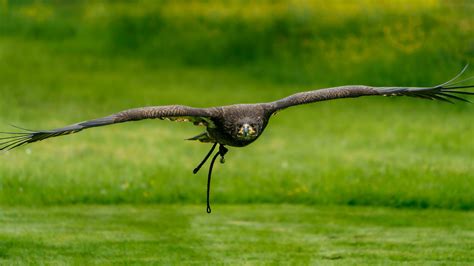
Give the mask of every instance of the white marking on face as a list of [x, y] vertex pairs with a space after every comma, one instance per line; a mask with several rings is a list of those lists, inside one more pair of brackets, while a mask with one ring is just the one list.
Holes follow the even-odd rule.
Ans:
[[256, 134], [257, 134], [256, 130], [252, 126], [247, 123], [244, 123], [239, 129], [237, 134], [239, 138], [246, 139], [251, 139], [255, 138]]

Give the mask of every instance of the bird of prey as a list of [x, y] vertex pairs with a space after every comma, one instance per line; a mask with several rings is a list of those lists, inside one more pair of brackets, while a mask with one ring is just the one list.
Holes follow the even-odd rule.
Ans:
[[473, 88], [474, 84], [468, 85], [461, 85], [465, 81], [474, 79], [474, 77], [467, 78], [462, 80], [460, 78], [467, 68], [467, 64], [460, 73], [450, 80], [440, 85], [429, 87], [375, 87], [360, 85], [352, 85], [321, 89], [297, 93], [281, 99], [271, 102], [252, 104], [242, 104], [205, 108], [197, 108], [180, 105], [156, 106], [138, 108], [125, 110], [105, 117], [86, 121], [51, 130], [31, 130], [20, 128], [23, 132], [0, 132], [10, 135], [0, 138], [0, 150], [10, 150], [31, 143], [54, 137], [75, 133], [89, 128], [145, 119], [155, 119], [190, 122], [198, 126], [204, 126], [206, 131], [189, 139], [205, 143], [211, 143], [212, 147], [200, 164], [193, 170], [195, 175], [213, 153], [219, 143], [219, 149], [212, 159], [209, 168], [207, 186], [207, 213], [211, 212], [209, 200], [210, 185], [212, 170], [215, 161], [220, 155], [222, 164], [228, 150], [225, 146], [242, 147], [249, 145], [261, 136], [272, 115], [277, 112], [292, 106], [342, 98], [351, 98], [363, 96], [407, 96], [425, 99], [449, 102], [460, 101], [469, 102], [461, 96], [468, 95], [474, 95], [474, 93], [462, 89]]

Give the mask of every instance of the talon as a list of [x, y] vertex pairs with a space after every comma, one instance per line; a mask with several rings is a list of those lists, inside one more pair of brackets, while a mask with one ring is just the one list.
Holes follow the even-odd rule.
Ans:
[[223, 164], [225, 163], [225, 158], [222, 156], [220, 160], [220, 163]]

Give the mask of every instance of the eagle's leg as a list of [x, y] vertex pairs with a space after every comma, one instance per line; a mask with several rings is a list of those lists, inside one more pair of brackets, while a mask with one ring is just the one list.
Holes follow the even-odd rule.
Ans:
[[210, 187], [212, 171], [215, 161], [219, 155], [220, 157], [221, 155], [221, 163], [224, 163], [224, 157], [228, 150], [224, 145], [220, 144], [219, 149], [219, 150], [214, 156], [211, 161], [208, 174], [207, 191], [207, 213], [211, 213], [210, 200]]
[[224, 159], [225, 154], [229, 151], [228, 150], [225, 146], [221, 144], [219, 147], [219, 153], [221, 157], [220, 161], [221, 163], [225, 163], [225, 157]]
[[193, 174], [196, 174], [208, 159], [211, 155], [215, 149], [216, 146], [217, 144], [218, 143], [214, 143], [212, 147], [208, 153], [198, 166], [193, 170]]

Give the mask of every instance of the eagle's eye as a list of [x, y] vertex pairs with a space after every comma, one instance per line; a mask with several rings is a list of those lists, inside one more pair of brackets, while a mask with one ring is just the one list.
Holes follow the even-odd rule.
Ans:
[[257, 133], [255, 127], [246, 123], [245, 124], [244, 124], [238, 129], [237, 136], [240, 138], [247, 139], [251, 139], [256, 137]]

